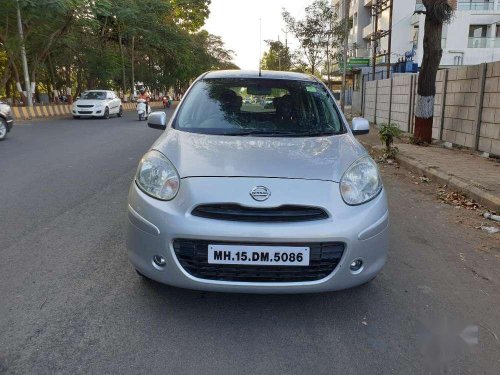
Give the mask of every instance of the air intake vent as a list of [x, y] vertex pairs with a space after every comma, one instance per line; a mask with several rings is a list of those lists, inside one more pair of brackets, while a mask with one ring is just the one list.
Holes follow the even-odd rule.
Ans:
[[193, 210], [192, 215], [205, 218], [219, 220], [249, 222], [301, 222], [328, 219], [328, 215], [323, 209], [314, 207], [287, 205], [274, 208], [261, 208], [249, 207], [233, 204], [211, 204], [209, 205], [200, 205]]

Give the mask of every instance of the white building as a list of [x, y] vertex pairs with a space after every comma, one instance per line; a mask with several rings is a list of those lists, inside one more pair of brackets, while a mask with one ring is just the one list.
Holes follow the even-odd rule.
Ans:
[[[451, 3], [455, 3], [457, 8], [453, 20], [444, 27], [442, 40], [443, 52], [441, 63], [442, 67], [457, 65], [472, 65], [500, 60], [500, 0], [450, 0]], [[391, 49], [391, 63], [397, 62], [399, 58], [404, 57], [406, 52], [415, 51], [414, 61], [421, 65], [423, 54], [423, 41], [425, 14], [414, 14], [415, 10], [424, 10], [421, 0], [393, 0], [392, 36]], [[383, 0], [351, 0], [350, 13], [353, 24], [349, 37], [351, 57], [371, 57], [371, 45], [370, 38], [374, 31], [374, 20], [372, 16], [372, 5]], [[389, 26], [389, 10], [385, 10], [378, 19], [378, 30], [387, 30]], [[385, 53], [388, 49], [388, 38], [384, 37], [379, 42], [378, 53]], [[332, 4], [341, 12], [344, 0], [332, 0]], [[384, 62], [384, 57], [378, 63]]]

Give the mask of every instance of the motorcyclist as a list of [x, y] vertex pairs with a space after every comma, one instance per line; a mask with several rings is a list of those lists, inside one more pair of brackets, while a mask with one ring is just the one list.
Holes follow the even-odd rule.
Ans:
[[149, 111], [149, 103], [150, 97], [149, 93], [146, 92], [145, 88], [141, 88], [140, 91], [140, 95], [139, 93], [138, 99], [143, 99], [145, 100], [146, 108], [146, 113], [150, 112]]

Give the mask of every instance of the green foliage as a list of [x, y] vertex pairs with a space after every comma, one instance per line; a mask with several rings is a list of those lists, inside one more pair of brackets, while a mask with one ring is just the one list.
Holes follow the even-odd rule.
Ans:
[[292, 57], [289, 48], [285, 46], [282, 42], [278, 41], [267, 40], [266, 42], [269, 47], [269, 51], [264, 53], [261, 64], [262, 64], [262, 69], [269, 70], [283, 71], [287, 71], [291, 70], [292, 66]]
[[453, 17], [454, 13], [454, 9], [453, 8], [448, 0], [424, 0], [423, 3], [426, 9], [426, 17], [429, 17], [434, 20], [441, 23], [447, 23], [451, 21]]
[[[234, 53], [226, 49], [220, 38], [200, 30], [208, 16], [210, 0], [19, 0], [31, 81], [37, 82], [37, 92], [48, 92], [68, 86], [72, 87], [75, 95], [88, 88], [102, 88], [119, 89], [123, 92], [132, 92], [132, 82], [142, 81], [153, 90], [164, 91], [173, 86], [178, 91], [184, 91], [191, 80], [208, 69], [236, 68], [231, 62]], [[22, 82], [22, 67], [20, 59], [20, 41], [17, 28], [16, 0], [3, 0], [0, 21], [0, 96], [15, 92], [15, 82]]]
[[381, 142], [385, 145], [385, 149], [384, 158], [393, 158], [397, 152], [397, 148], [392, 147], [395, 138], [399, 138], [403, 132], [399, 128], [396, 124], [381, 124], [379, 130], [379, 134]]
[[329, 62], [330, 50], [334, 37], [334, 28], [337, 16], [329, 0], [315, 0], [312, 4], [305, 9], [306, 13], [304, 18], [300, 20], [295, 19], [290, 13], [283, 9], [282, 15], [287, 27], [299, 41], [302, 54], [309, 63], [310, 71], [313, 75], [326, 58]]

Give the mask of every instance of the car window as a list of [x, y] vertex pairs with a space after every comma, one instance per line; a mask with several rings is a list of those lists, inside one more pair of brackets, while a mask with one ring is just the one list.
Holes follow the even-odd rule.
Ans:
[[339, 134], [345, 132], [342, 122], [330, 96], [321, 84], [313, 82], [278, 80], [248, 79], [204, 79], [196, 83], [186, 98], [174, 123], [176, 129], [185, 131], [208, 134], [235, 135], [278, 136], [283, 135], [298, 136]]
[[102, 100], [106, 99], [106, 92], [101, 92], [93, 91], [91, 92], [84, 92], [81, 97], [82, 99], [93, 100]]

